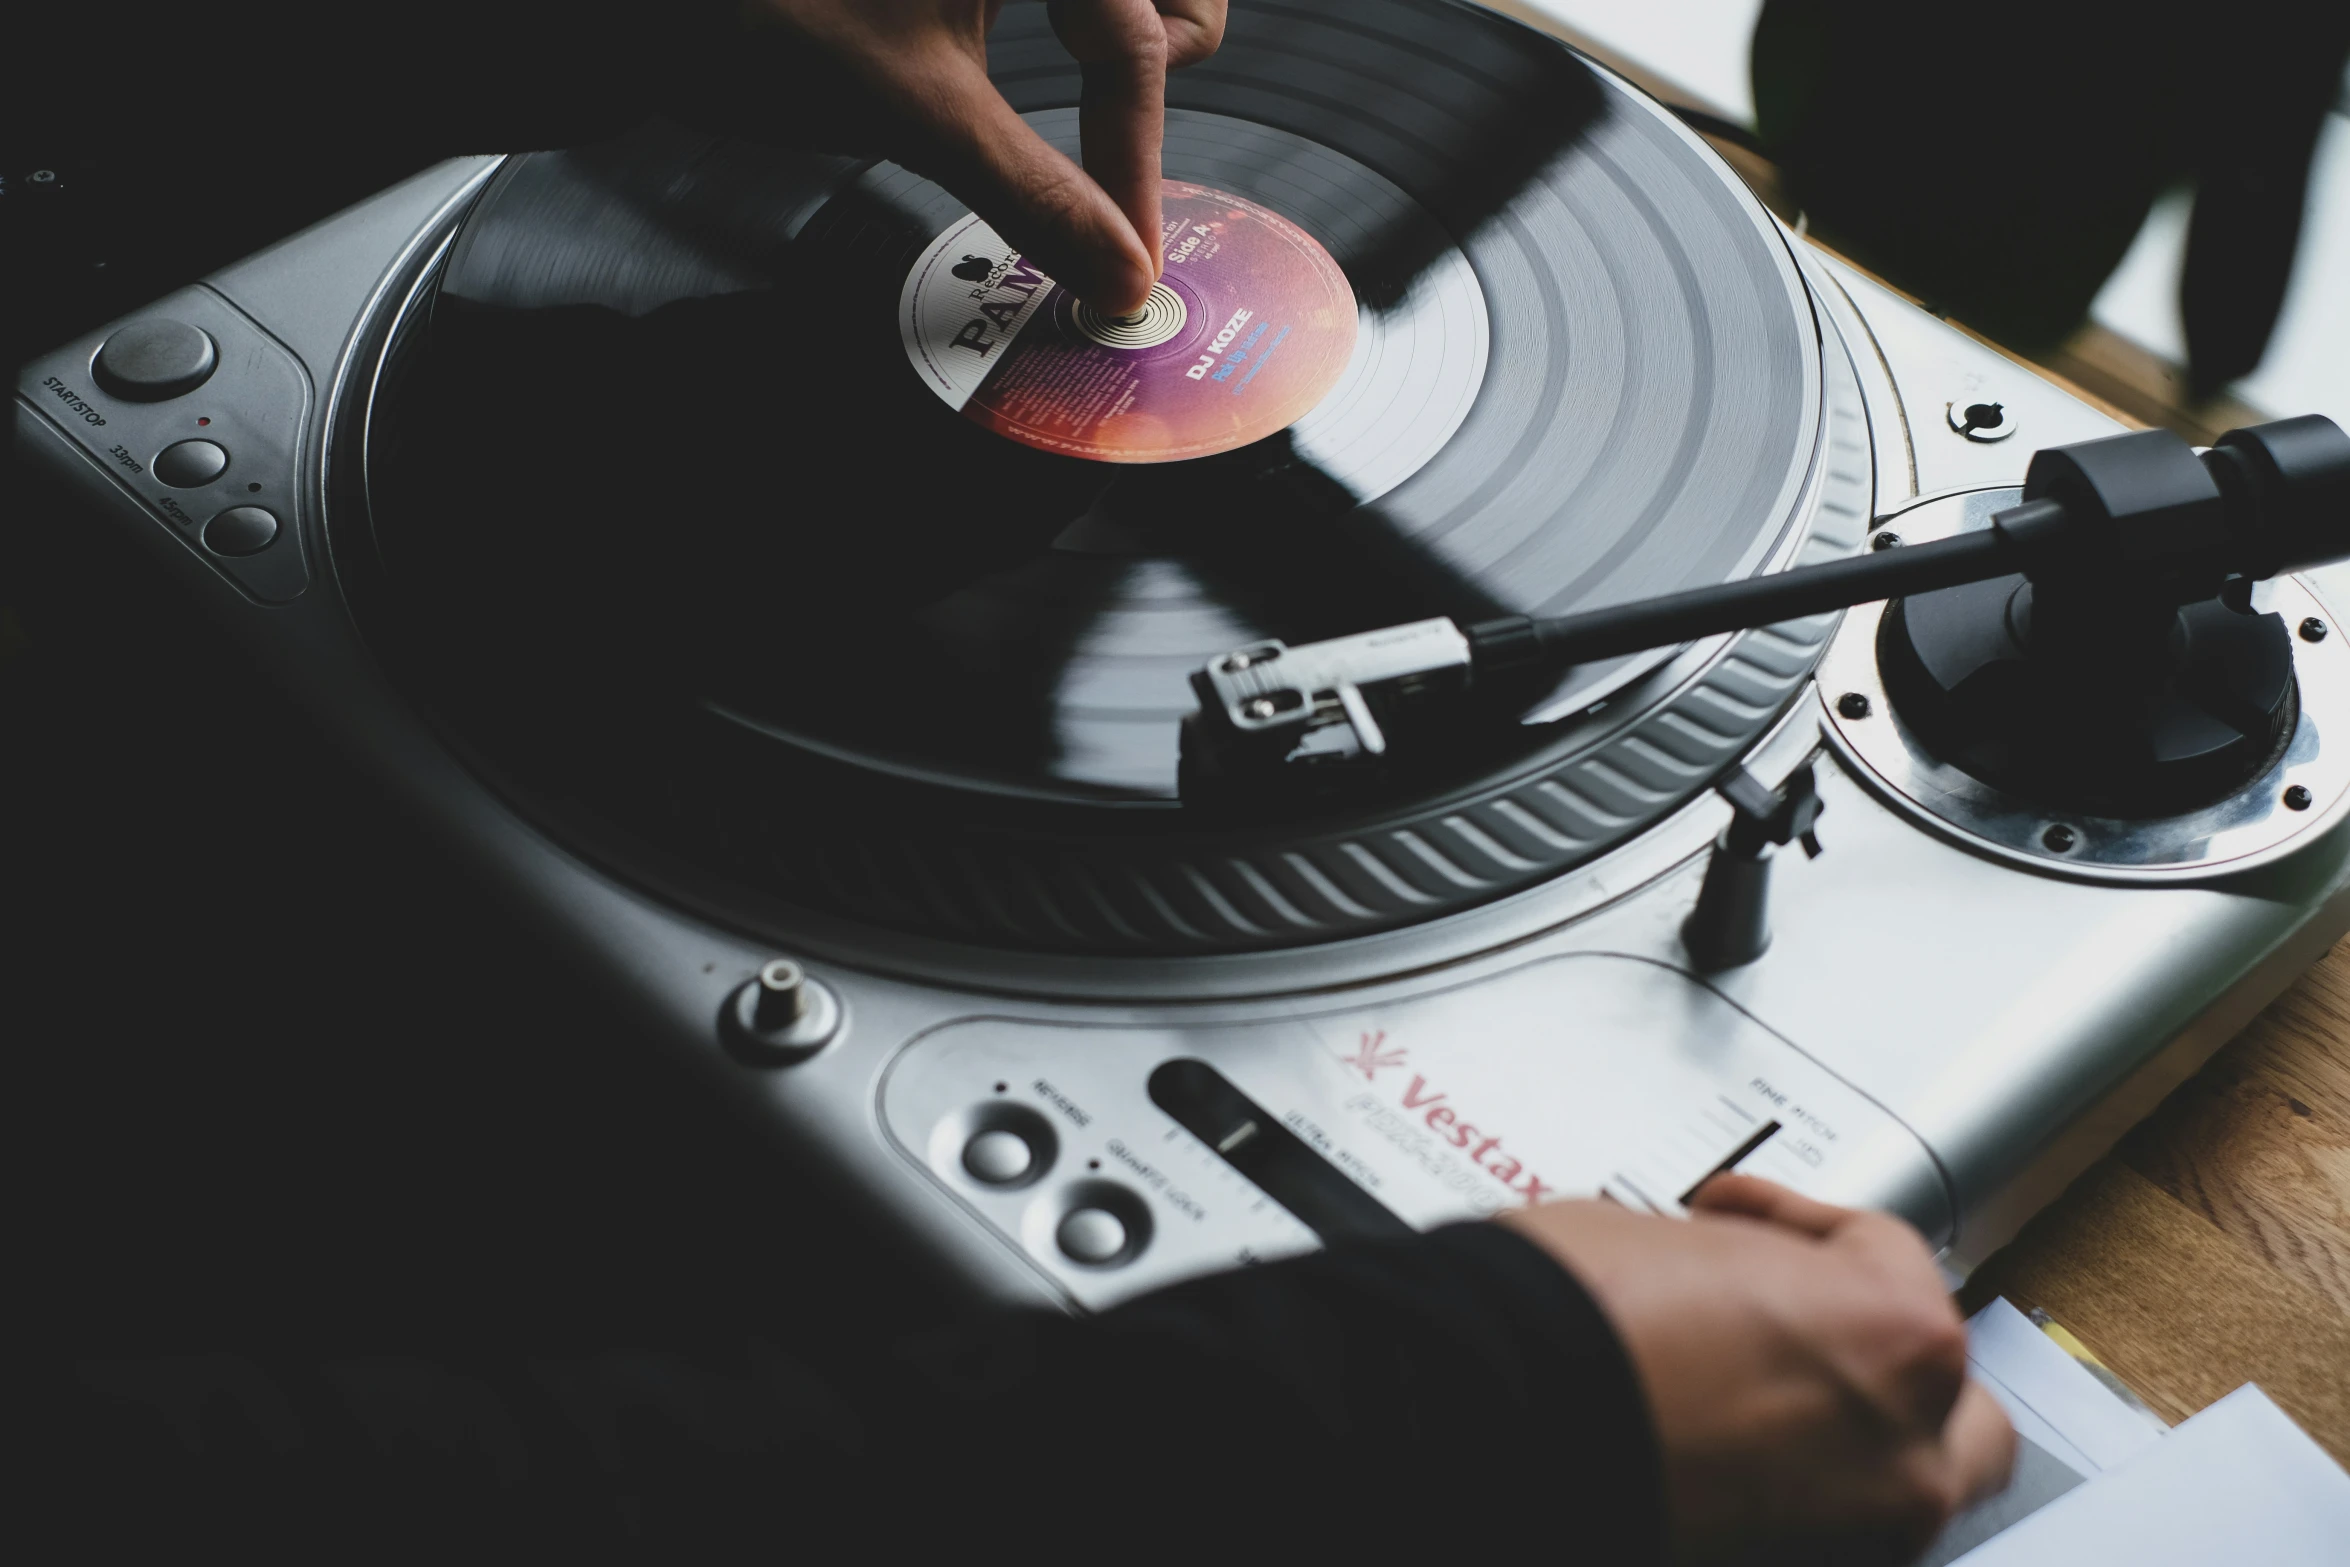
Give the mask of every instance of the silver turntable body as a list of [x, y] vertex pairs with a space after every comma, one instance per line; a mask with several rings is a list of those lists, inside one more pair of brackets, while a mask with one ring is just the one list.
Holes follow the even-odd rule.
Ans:
[[[1916, 751], [1876, 685], [1871, 611], [1685, 646], [1592, 720], [1596, 784], [1558, 809], [1606, 811], [1606, 788], [1671, 805], [1649, 827], [1554, 876], [1426, 922], [1278, 949], [1137, 958], [996, 950], [788, 908], [515, 800], [462, 756], [374, 654], [330, 551], [329, 440], [378, 373], [369, 324], [402, 307], [499, 161], [454, 160], [29, 365], [14, 408], [20, 451], [86, 496], [91, 523], [132, 537], [530, 925], [575, 954], [577, 970], [792, 1152], [870, 1212], [878, 1233], [932, 1254], [984, 1296], [1095, 1309], [1174, 1279], [1356, 1235], [1488, 1214], [1518, 1202], [1599, 1193], [1668, 1213], [1704, 1174], [1731, 1163], [1828, 1199], [1896, 1211], [1942, 1247], [1954, 1278], [1994, 1251], [2350, 926], [2350, 648], [2337, 636], [2297, 644], [2302, 713], [2292, 746], [2241, 796], [2193, 816], [2157, 822], [2047, 821]], [[1828, 370], [1807, 511], [1777, 561], [1856, 553], [1880, 530], [1924, 540], [1977, 525], [2012, 498], [2033, 449], [2114, 432], [2108, 418], [1790, 234]], [[1681, 936], [1727, 807], [1705, 784], [1730, 762], [1773, 784], [1810, 762], [1825, 806], [1819, 858], [1779, 857], [1768, 951], [1743, 967], [1700, 973]], [[1707, 733], [1706, 699], [1734, 709], [1743, 678], [1756, 692], [1723, 753], [1682, 779], [1672, 736]], [[2264, 590], [2290, 623], [2331, 619], [2326, 581], [2282, 578]]]

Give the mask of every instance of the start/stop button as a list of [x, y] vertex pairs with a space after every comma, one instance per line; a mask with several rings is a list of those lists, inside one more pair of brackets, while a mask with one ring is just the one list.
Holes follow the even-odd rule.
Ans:
[[92, 375], [103, 390], [128, 402], [164, 401], [191, 392], [209, 379], [220, 361], [213, 339], [201, 329], [178, 320], [158, 317], [131, 323], [110, 334], [91, 363]]

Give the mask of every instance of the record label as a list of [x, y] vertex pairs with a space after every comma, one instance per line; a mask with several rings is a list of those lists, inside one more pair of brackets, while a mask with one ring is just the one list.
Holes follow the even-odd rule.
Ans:
[[923, 380], [946, 404], [997, 433], [1038, 449], [1110, 462], [1149, 463], [1204, 456], [1241, 447], [1285, 429], [1319, 403], [1346, 369], [1355, 346], [1358, 306], [1337, 262], [1305, 231], [1255, 202], [1203, 186], [1172, 180], [1164, 184], [1162, 242], [1166, 270], [1141, 311], [1128, 318], [1104, 317], [1039, 271], [975, 215], [952, 225], [927, 248], [908, 275], [899, 305], [905, 351]]

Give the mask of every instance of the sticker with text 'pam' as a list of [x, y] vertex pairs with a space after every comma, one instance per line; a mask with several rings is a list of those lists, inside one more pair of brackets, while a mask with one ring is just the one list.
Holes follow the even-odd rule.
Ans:
[[948, 227], [917, 260], [900, 295], [900, 332], [914, 369], [946, 404], [1003, 436], [1039, 449], [1109, 462], [1148, 463], [1203, 456], [1250, 444], [1289, 426], [1326, 396], [1350, 361], [1357, 330], [1356, 298], [1334, 259], [1305, 231], [1254, 202], [1187, 182], [1164, 185], [1164, 275], [1141, 310], [1127, 317], [1106, 317], [1045, 276], [974, 215]]

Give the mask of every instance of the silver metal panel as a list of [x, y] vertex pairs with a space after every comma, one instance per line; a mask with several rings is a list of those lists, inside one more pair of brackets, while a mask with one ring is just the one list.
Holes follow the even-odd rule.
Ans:
[[1842, 343], [1855, 378], [1855, 385], [1867, 414], [1868, 446], [1863, 455], [1872, 469], [1876, 510], [1892, 509], [1917, 493], [1915, 465], [1900, 397], [1882, 349], [1830, 266], [1830, 258], [1815, 247], [1792, 240], [1829, 332]]
[[[1912, 462], [1910, 492], [1919, 495], [2021, 483], [2025, 466], [2035, 449], [2116, 433], [2121, 425], [2008, 357], [1940, 321], [1840, 259], [1815, 251], [1866, 325], [1898, 394], [1897, 407], [1877, 411], [1900, 419], [1907, 432]], [[1985, 445], [1951, 430], [1946, 414], [1952, 402], [2000, 401], [2014, 418], [2014, 433], [2007, 439]]]
[[495, 156], [470, 156], [448, 160], [213, 275], [209, 283], [260, 321], [306, 363], [321, 386], [340, 359], [348, 339], [386, 277], [441, 214], [467, 200], [503, 159]]
[[[2329, 900], [2342, 878], [2346, 836], [2338, 826], [2302, 840], [2291, 857], [2244, 878], [2181, 886], [2103, 886], [2029, 873], [1921, 830], [1839, 767], [1821, 773], [1827, 853], [1814, 863], [1783, 859], [1774, 890], [1776, 942], [1760, 962], [1714, 980], [1725, 995], [1767, 1017], [1817, 1059], [1917, 1130], [1946, 1170], [1961, 1214], [1957, 1245], [1971, 1263], [2013, 1233], [2006, 1220], [1983, 1229], [2006, 1193], [2076, 1124], [2159, 1059], [2174, 1039], [2197, 1037], [2208, 1014], [2245, 1018], [2287, 981], [2263, 966], [2282, 947], [2340, 935], [2346, 911]], [[2125, 1127], [2115, 1125], [2103, 1143], [2037, 1178], [2046, 1202]]]
[[[1559, 1189], [1671, 1197], [1728, 1135], [1720, 1104], [1801, 1126], [1805, 1108], [1837, 1136], [1780, 1134], [1754, 1165], [1823, 1196], [1886, 1207], [1955, 1242], [1959, 1266], [1980, 1260], [2350, 923], [2350, 829], [2321, 820], [2256, 871], [2130, 888], [2037, 873], [1925, 828], [1837, 763], [1821, 769], [1826, 855], [1777, 862], [1773, 947], [1753, 966], [1700, 981], [1687, 975], [1678, 935], [1725, 807], [1704, 797], [1572, 874], [1435, 925], [1306, 950], [1201, 961], [1046, 960], [909, 940], [881, 950], [865, 932], [715, 895], [697, 917], [638, 889], [680, 876], [613, 852], [601, 870], [518, 817], [430, 731], [375, 667], [331, 590], [265, 613], [159, 527], [136, 484], [38, 407], [36, 380], [16, 410], [20, 449], [72, 485], [222, 620], [347, 749], [528, 925], [576, 955], [579, 973], [793, 1155], [776, 1178], [829, 1182], [883, 1234], [936, 1258], [946, 1278], [1004, 1300], [1101, 1302], [1176, 1273], [1303, 1243], [1295, 1225], [1213, 1166], [1147, 1098], [1147, 1072], [1172, 1051], [1208, 1058], [1260, 1102], [1319, 1131], [1339, 1167], [1377, 1176], [1382, 1200], [1416, 1224], [1480, 1211], [1533, 1171]], [[1821, 307], [1854, 352], [1880, 496], [2016, 483], [2034, 447], [2112, 432], [2109, 420], [1845, 268], [1814, 258], [1839, 284]], [[305, 364], [312, 386], [340, 385], [344, 344], [398, 263], [494, 164], [461, 159], [221, 274], [217, 286]], [[800, 955], [846, 1007], [839, 1041], [789, 1068], [749, 1065], [723, 1049], [717, 1024], [730, 995], [781, 947]], [[1092, 1118], [1063, 1137], [1054, 1172], [1016, 1192], [958, 1176], [950, 1156], [973, 1105], [1040, 1077]], [[1069, 1266], [1035, 1217], [1076, 1174], [1125, 1184], [1157, 1206], [1151, 1246], [1110, 1270]], [[1762, 777], [1778, 778], [1816, 749], [1822, 711], [1809, 695], [1746, 758]], [[1988, 389], [2019, 409], [2016, 438], [1984, 446], [1947, 429], [1943, 404]], [[1705, 671], [1720, 647], [1698, 646], [1653, 677], [1675, 689]], [[253, 414], [318, 428], [322, 398]], [[315, 434], [300, 449], [310, 499], [319, 481]], [[1450, 1129], [1473, 1115], [1486, 1132], [1455, 1148]], [[1504, 1147], [1522, 1166], [1504, 1183], [1490, 1170]], [[1480, 1164], [1463, 1156], [1499, 1132]]]
[[[139, 499], [162, 530], [246, 593], [264, 603], [284, 603], [302, 594], [309, 580], [304, 534], [314, 507], [301, 458], [304, 432], [313, 401], [310, 377], [286, 347], [208, 286], [181, 289], [138, 315], [171, 319], [206, 332], [216, 346], [219, 362], [207, 380], [189, 393], [161, 401], [129, 401], [111, 396], [99, 386], [90, 367], [120, 322], [107, 323], [25, 366], [20, 398]], [[200, 542], [209, 521], [224, 510], [251, 504], [276, 516], [280, 530], [263, 550], [244, 556], [217, 555]], [[199, 487], [166, 486], [151, 471], [157, 454], [179, 441], [208, 439], [226, 450], [229, 465], [215, 481]]]
[[[1681, 1196], [1758, 1132], [1780, 1126], [1741, 1166], [1834, 1199], [1882, 1203], [1890, 1197], [1930, 1235], [1949, 1231], [1949, 1204], [1926, 1148], [1895, 1119], [1714, 992], [1659, 961], [1578, 952], [1526, 963], [1453, 987], [1323, 1009], [1292, 1002], [1257, 1020], [1212, 1022], [1163, 1013], [1154, 1020], [1087, 1024], [1066, 1011], [961, 1020], [920, 1037], [889, 1070], [882, 1116], [900, 1154], [929, 1172], [946, 1196], [991, 1225], [1079, 1302], [1093, 1308], [1186, 1275], [1304, 1249], [1314, 1237], [1147, 1097], [1153, 1069], [1178, 1057], [1204, 1060], [1398, 1216], [1419, 1229], [1554, 1197], [1611, 1193], [1630, 1205], [1677, 1213]], [[1050, 1217], [1066, 1211], [1073, 1182], [1120, 1184], [1156, 1215], [1147, 1247], [1113, 1274], [1072, 1261], [1055, 1245]], [[1060, 1133], [1057, 1166], [1039, 1184], [1008, 1192], [971, 1177], [960, 1156], [990, 1103], [1028, 1103]]]

